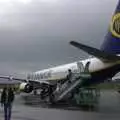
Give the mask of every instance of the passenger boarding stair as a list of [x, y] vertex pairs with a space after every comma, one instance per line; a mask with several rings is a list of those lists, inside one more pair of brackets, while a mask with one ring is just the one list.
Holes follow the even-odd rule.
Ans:
[[[54, 97], [54, 101], [56, 102], [64, 99], [69, 96], [70, 93], [75, 90], [75, 88], [82, 86], [83, 80], [87, 79], [91, 79], [89, 78], [91, 77], [88, 71], [89, 66], [90, 62], [88, 62], [82, 72], [81, 70], [79, 73], [74, 73], [73, 72], [72, 77], [70, 81], [72, 82], [67, 81], [63, 84], [60, 86], [59, 85], [59, 89], [56, 89], [53, 93]], [[81, 69], [81, 66], [79, 66], [79, 69]]]

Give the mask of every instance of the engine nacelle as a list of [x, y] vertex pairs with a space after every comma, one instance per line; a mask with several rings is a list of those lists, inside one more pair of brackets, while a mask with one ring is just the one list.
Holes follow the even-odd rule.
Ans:
[[27, 83], [21, 83], [19, 89], [19, 90], [24, 92], [29, 93], [33, 91], [33, 86], [31, 84]]

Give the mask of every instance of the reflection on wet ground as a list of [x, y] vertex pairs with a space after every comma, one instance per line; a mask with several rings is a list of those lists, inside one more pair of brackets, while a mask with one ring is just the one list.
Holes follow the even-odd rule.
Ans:
[[70, 104], [63, 103], [59, 103], [54, 105], [48, 104], [41, 101], [40, 100], [38, 96], [37, 97], [31, 96], [33, 95], [23, 96], [25, 97], [21, 96], [25, 99], [24, 100], [23, 104], [27, 106], [36, 107], [51, 108], [61, 109], [70, 110], [75, 110], [90, 111], [101, 112], [108, 113], [113, 112], [111, 113], [116, 112], [114, 113], [119, 112], [120, 114], [120, 94], [117, 92], [113, 90], [109, 91], [101, 91], [101, 96], [99, 102], [97, 106], [93, 108], [94, 107], [89, 107], [85, 106], [87, 107], [83, 106], [85, 107], [80, 106], [82, 107], [78, 106], [74, 106]]
[[[12, 120], [74, 120], [102, 120], [116, 120], [120, 119], [120, 95], [115, 91], [101, 91], [101, 96], [99, 104], [96, 109], [92, 109], [73, 107], [75, 106], [69, 106], [66, 104], [61, 104], [52, 106], [44, 103], [39, 100], [39, 97], [27, 96], [27, 100], [25, 101], [23, 98], [24, 95], [18, 96], [17, 94], [14, 104], [13, 109]], [[0, 118], [3, 118], [3, 110], [4, 109], [0, 108]]]

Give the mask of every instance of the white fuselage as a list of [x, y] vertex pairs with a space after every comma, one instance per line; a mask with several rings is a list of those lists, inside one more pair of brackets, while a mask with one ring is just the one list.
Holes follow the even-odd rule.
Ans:
[[[38, 71], [34, 72], [31, 74], [30, 74], [27, 76], [28, 80], [35, 81], [49, 81], [65, 79], [68, 73], [68, 69], [71, 69], [73, 73], [74, 72], [79, 72], [78, 62], [83, 65], [84, 68], [85, 66], [88, 61], [90, 62], [89, 71], [91, 73], [104, 70], [105, 69], [113, 67], [115, 65], [119, 64], [120, 62], [120, 61], [114, 62], [105, 62], [99, 59], [94, 57], [95, 58], [91, 58], [84, 60], [78, 61], [73, 63], [62, 65], [55, 67], [51, 68]], [[79, 68], [82, 69], [82, 68], [83, 67]]]

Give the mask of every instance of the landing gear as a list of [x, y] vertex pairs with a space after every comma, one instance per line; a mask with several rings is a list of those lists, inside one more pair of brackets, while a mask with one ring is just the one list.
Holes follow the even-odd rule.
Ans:
[[40, 98], [43, 100], [47, 95], [48, 97], [49, 90], [47, 89], [42, 89], [41, 93], [40, 94]]
[[53, 101], [54, 97], [53, 92], [56, 88], [56, 86], [50, 85], [49, 86], [42, 88], [42, 90], [40, 94], [40, 98], [43, 100], [46, 100], [46, 97], [50, 99], [47, 101]]
[[36, 95], [37, 95], [37, 90], [33, 90], [33, 94]]
[[114, 87], [116, 88], [118, 93], [120, 94], [120, 84], [118, 84]]
[[118, 90], [118, 93], [120, 93], [120, 90]]

